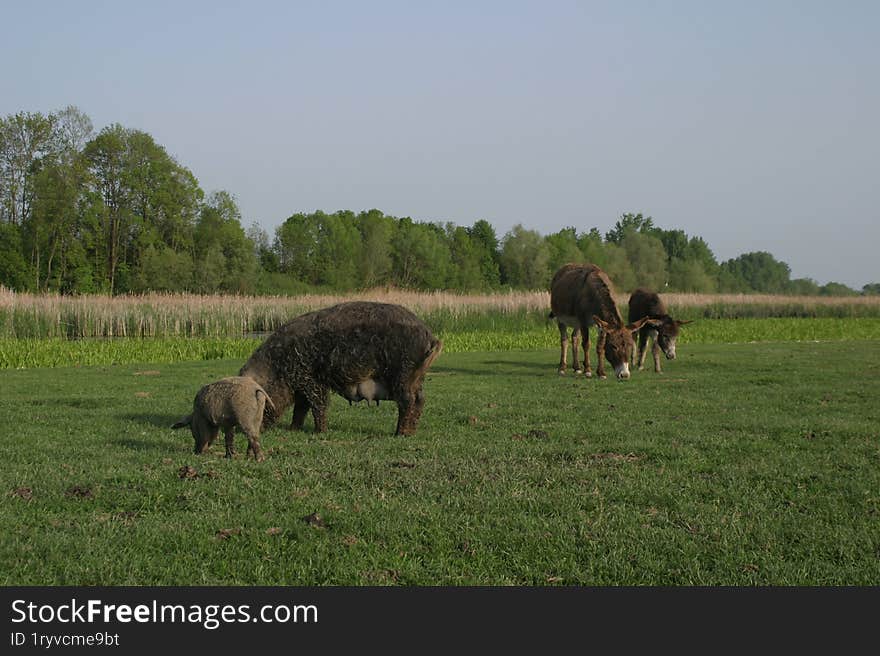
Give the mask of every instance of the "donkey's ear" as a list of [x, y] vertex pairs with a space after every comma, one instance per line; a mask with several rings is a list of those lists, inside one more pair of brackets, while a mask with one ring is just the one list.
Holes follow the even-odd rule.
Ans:
[[606, 332], [608, 332], [610, 325], [605, 321], [596, 315], [593, 315], [592, 318], [593, 320], [599, 328]]
[[680, 321], [682, 320], [677, 320], [675, 321], [676, 325], [680, 326], [692, 323], [695, 321], [693, 320], [686, 320]]
[[660, 327], [662, 324], [662, 320], [650, 317], [644, 317], [626, 326], [627, 330], [634, 332], [640, 329], [645, 325], [650, 325], [654, 327]]

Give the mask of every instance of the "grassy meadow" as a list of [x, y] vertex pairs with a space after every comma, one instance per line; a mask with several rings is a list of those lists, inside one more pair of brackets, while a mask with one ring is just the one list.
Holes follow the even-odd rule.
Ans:
[[368, 408], [333, 397], [328, 433], [292, 432], [281, 426], [263, 433], [267, 461], [225, 460], [221, 443], [205, 456], [193, 456], [191, 435], [167, 427], [188, 411], [198, 386], [238, 369], [241, 357], [173, 363], [0, 370], [0, 411], [6, 420], [0, 447], [0, 584], [197, 585], [451, 584], [552, 585], [879, 585], [880, 574], [880, 340], [843, 341], [681, 345], [678, 361], [665, 363], [665, 373], [638, 372], [626, 383], [557, 375], [558, 350], [445, 352], [432, 368], [425, 386], [427, 402], [419, 432], [411, 438], [392, 437], [397, 411], [391, 402]]
[[331, 296], [264, 298], [153, 295], [113, 298], [16, 295], [0, 288], [0, 411], [6, 421], [0, 444], [0, 584], [18, 585], [880, 585], [880, 299], [664, 295], [673, 317], [697, 320], [682, 330], [678, 360], [664, 363], [664, 373], [638, 372], [627, 382], [558, 376], [558, 330], [547, 318], [549, 299], [545, 292], [473, 296], [375, 290], [356, 297], [405, 304], [425, 319], [445, 345], [425, 384], [427, 403], [419, 431], [411, 438], [393, 437], [397, 406], [355, 404], [333, 397], [328, 433], [292, 432], [282, 423], [262, 435], [267, 461], [224, 460], [222, 443], [205, 456], [193, 456], [191, 435], [168, 427], [187, 412], [200, 385], [236, 372], [264, 334], [299, 313], [345, 299]]

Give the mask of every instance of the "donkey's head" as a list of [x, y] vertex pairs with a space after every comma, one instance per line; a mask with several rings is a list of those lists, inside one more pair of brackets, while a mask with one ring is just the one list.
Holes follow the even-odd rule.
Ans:
[[679, 327], [692, 322], [675, 320], [667, 315], [660, 319], [660, 323], [654, 325], [657, 332], [656, 341], [668, 360], [674, 360], [676, 357], [676, 341], [679, 334]]
[[614, 369], [615, 376], [622, 380], [628, 379], [630, 375], [629, 366], [634, 348], [633, 333], [646, 324], [655, 326], [659, 325], [659, 320], [647, 316], [629, 325], [616, 325], [608, 322], [594, 315], [593, 320], [602, 332], [605, 338], [604, 349], [605, 357]]

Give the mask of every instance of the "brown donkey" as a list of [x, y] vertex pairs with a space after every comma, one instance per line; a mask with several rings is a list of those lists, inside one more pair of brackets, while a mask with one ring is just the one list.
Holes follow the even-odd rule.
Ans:
[[676, 342], [681, 326], [692, 322], [675, 320], [668, 314], [665, 305], [658, 294], [643, 288], [639, 288], [632, 293], [628, 305], [628, 318], [631, 323], [645, 317], [656, 319], [659, 323], [645, 325], [639, 330], [638, 353], [636, 361], [639, 370], [643, 370], [646, 354], [647, 338], [652, 338], [652, 352], [655, 372], [661, 373], [660, 356], [660, 350], [664, 353], [667, 359], [672, 360], [676, 359]]
[[595, 323], [599, 329], [596, 350], [598, 363], [597, 376], [601, 379], [606, 378], [603, 357], [608, 359], [617, 378], [622, 380], [630, 377], [629, 367], [634, 345], [632, 334], [644, 325], [655, 321], [647, 317], [629, 325], [625, 325], [614, 301], [612, 285], [606, 274], [596, 265], [571, 263], [563, 266], [556, 272], [551, 283], [551, 318], [557, 319], [561, 340], [561, 353], [559, 373], [564, 374], [567, 367], [568, 328], [572, 328], [572, 351], [575, 373], [581, 373], [578, 357], [578, 335], [582, 338], [584, 357], [584, 375], [591, 378], [589, 327]]

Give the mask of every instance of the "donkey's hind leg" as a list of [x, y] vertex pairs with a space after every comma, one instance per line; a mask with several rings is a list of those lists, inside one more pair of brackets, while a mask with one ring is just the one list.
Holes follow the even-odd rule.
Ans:
[[557, 323], [560, 334], [560, 339], [561, 351], [560, 360], [558, 368], [558, 373], [563, 376], [566, 372], [567, 366], [568, 336], [568, 331], [566, 325], [560, 321]]
[[572, 352], [574, 372], [578, 375], [583, 373], [583, 369], [579, 360], [578, 349], [579, 343], [581, 339], [581, 327], [575, 327], [572, 331]]

